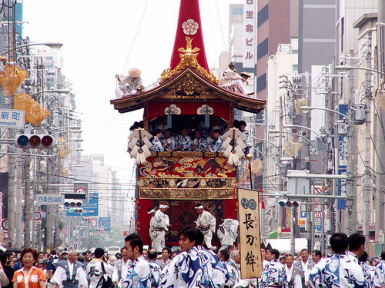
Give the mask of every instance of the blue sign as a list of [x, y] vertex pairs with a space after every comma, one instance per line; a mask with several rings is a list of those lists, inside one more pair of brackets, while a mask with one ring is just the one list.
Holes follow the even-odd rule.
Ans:
[[98, 226], [99, 228], [104, 230], [105, 231], [111, 231], [110, 227], [111, 221], [110, 222], [110, 217], [98, 217]]
[[98, 193], [88, 193], [88, 197], [87, 202], [82, 205], [82, 213], [79, 213], [69, 212], [69, 210], [67, 210], [67, 216], [86, 216], [84, 217], [93, 216], [98, 216]]

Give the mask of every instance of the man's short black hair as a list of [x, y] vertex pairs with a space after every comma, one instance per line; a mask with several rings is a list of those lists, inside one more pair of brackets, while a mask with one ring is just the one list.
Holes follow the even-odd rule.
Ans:
[[227, 262], [229, 260], [230, 256], [230, 254], [228, 250], [227, 249], [223, 249], [219, 251], [219, 256], [223, 258], [224, 259], [222, 260]]
[[275, 256], [275, 259], [278, 259], [280, 254], [279, 250], [275, 249], [268, 249], [269, 252]]
[[162, 253], [164, 250], [167, 250], [168, 253], [171, 254], [171, 250], [167, 247], [163, 247], [162, 249]]
[[368, 253], [365, 251], [364, 251], [362, 255], [359, 257], [358, 256], [358, 260], [364, 263], [367, 262], [367, 261], [369, 257]]
[[247, 126], [246, 122], [244, 120], [240, 120], [242, 121], [239, 121], [239, 126], [244, 125], [242, 126]]
[[235, 67], [235, 63], [234, 62], [230, 62], [228, 66], [229, 68], [234, 67]]
[[330, 239], [330, 244], [333, 251], [338, 254], [344, 253], [348, 248], [349, 243], [347, 235], [345, 233], [341, 233], [339, 232], [333, 234]]
[[189, 227], [185, 227], [180, 230], [179, 235], [183, 235], [189, 239], [190, 241], [194, 241], [195, 239], [195, 245], [193, 246], [200, 245], [202, 244], [198, 244], [201, 240], [201, 234], [203, 235], [201, 231], [196, 228]]
[[317, 256], [321, 257], [322, 255], [321, 251], [319, 250], [313, 250], [312, 253], [314, 253], [315, 256]]
[[125, 237], [125, 242], [128, 242], [132, 249], [134, 249], [137, 245], [139, 249], [139, 251], [142, 255], [143, 251], [143, 241], [141, 237], [138, 234], [134, 233], [133, 233]]
[[155, 249], [151, 249], [149, 250], [148, 251], [148, 259], [151, 260], [156, 260], [157, 258], [158, 253], [157, 252]]
[[357, 251], [360, 247], [361, 245], [365, 245], [365, 240], [366, 242], [365, 236], [359, 233], [354, 233], [350, 235], [348, 239], [349, 243], [349, 250], [352, 251]]
[[105, 253], [105, 252], [103, 248], [96, 248], [94, 252], [95, 258], [101, 258]]

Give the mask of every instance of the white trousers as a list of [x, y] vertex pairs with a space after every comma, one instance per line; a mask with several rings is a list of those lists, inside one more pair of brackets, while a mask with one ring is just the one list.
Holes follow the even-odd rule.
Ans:
[[156, 249], [157, 252], [162, 252], [162, 250], [165, 246], [165, 231], [154, 231], [153, 234], [155, 236], [152, 240], [152, 248]]
[[212, 242], [213, 232], [210, 230], [208, 230], [207, 233], [204, 234], [204, 241], [208, 249], [212, 248], [213, 247], [211, 243]]

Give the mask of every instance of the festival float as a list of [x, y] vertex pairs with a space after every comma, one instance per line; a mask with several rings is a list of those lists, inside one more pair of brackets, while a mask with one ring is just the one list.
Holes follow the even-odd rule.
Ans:
[[[233, 127], [234, 109], [255, 113], [264, 109], [265, 102], [240, 93], [230, 87], [222, 87], [217, 79], [209, 70], [205, 52], [198, 0], [181, 0], [177, 30], [170, 66], [162, 72], [159, 81], [149, 88], [137, 91], [132, 95], [124, 95], [110, 102], [119, 113], [127, 113], [140, 109], [144, 109], [142, 126], [132, 131], [129, 137], [129, 152], [137, 162], [137, 187], [136, 195], [138, 211], [136, 224], [138, 233], [146, 243], [150, 243], [149, 230], [150, 215], [147, 214], [148, 209], [163, 203], [167, 203], [171, 226], [166, 238], [166, 245], [178, 245], [178, 231], [185, 226], [193, 226], [197, 216], [194, 209], [196, 203], [200, 203], [217, 218], [217, 226], [223, 218], [237, 219], [237, 199], [236, 188], [239, 182], [237, 170], [238, 164], [244, 157], [243, 133]], [[165, 151], [159, 152], [151, 151], [151, 137], [157, 128], [168, 128], [177, 133], [184, 127], [191, 133], [196, 129], [207, 131], [214, 126], [220, 129], [223, 142], [223, 152], [190, 151]]]

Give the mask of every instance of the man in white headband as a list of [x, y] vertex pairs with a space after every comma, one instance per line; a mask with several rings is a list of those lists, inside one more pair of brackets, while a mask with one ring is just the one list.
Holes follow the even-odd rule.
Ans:
[[167, 232], [170, 225], [169, 222], [169, 218], [167, 214], [165, 214], [165, 213], [169, 207], [167, 204], [161, 203], [159, 206], [159, 208], [155, 213], [152, 218], [150, 222], [150, 227], [151, 233], [150, 235], [152, 243], [152, 248], [156, 249], [157, 252], [161, 253], [163, 248], [164, 246], [165, 248], [165, 238], [166, 232]]
[[209, 249], [213, 248], [212, 243], [211, 245], [213, 234], [214, 232], [215, 234], [216, 224], [216, 219], [210, 212], [206, 211], [201, 203], [197, 203], [195, 207], [195, 209], [198, 213], [198, 217], [196, 221], [196, 225], [199, 230], [201, 230], [204, 235], [204, 241], [208, 249]]

